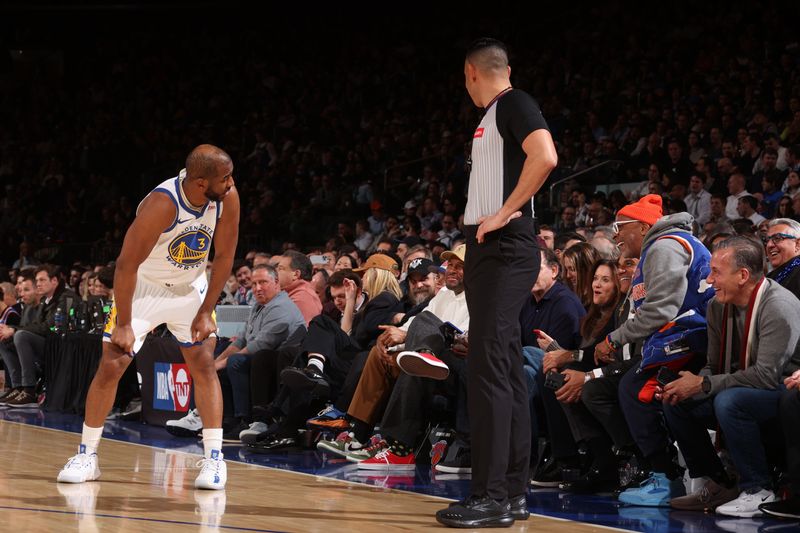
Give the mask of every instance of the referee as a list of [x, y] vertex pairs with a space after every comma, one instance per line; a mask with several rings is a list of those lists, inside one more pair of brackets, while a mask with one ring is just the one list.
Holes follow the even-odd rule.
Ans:
[[531, 427], [526, 384], [522, 364], [519, 316], [523, 304], [537, 278], [540, 262], [534, 231], [533, 197], [557, 163], [557, 154], [547, 125], [535, 100], [528, 94], [511, 86], [507, 49], [499, 40], [484, 38], [473, 43], [466, 56], [464, 68], [466, 88], [474, 104], [486, 111], [473, 136], [472, 163], [464, 221], [467, 244], [465, 263], [465, 289], [470, 318], [468, 369], [468, 396], [472, 446], [472, 477], [470, 498], [437, 512], [437, 520], [444, 525], [455, 527], [488, 527], [511, 526], [515, 519], [528, 519], [526, 496], [531, 445]]

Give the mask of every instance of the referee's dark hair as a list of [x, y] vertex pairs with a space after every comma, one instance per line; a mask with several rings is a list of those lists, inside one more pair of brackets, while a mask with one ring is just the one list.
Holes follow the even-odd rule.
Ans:
[[469, 47], [466, 54], [466, 60], [480, 71], [505, 71], [509, 65], [507, 48], [505, 44], [497, 39], [484, 37], [476, 40]]

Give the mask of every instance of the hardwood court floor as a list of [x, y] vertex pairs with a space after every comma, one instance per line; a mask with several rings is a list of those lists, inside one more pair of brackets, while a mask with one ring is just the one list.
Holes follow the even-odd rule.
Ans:
[[[101, 481], [77, 485], [56, 484], [54, 477], [80, 439], [78, 434], [0, 420], [0, 444], [3, 460], [0, 476], [0, 523], [6, 532], [79, 531], [83, 533], [102, 531], [148, 532], [161, 531], [267, 531], [322, 532], [345, 531], [372, 532], [444, 530], [433, 518], [435, 511], [447, 503], [447, 499], [228, 461], [228, 488], [224, 491], [194, 491], [193, 486], [198, 456], [190, 453], [110, 440], [103, 440], [101, 451]], [[609, 528], [545, 517], [534, 516], [507, 531], [546, 531], [550, 533], [605, 531]]]

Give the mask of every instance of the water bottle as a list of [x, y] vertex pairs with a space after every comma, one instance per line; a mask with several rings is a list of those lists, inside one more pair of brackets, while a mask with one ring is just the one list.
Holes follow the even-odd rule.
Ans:
[[65, 327], [66, 317], [60, 305], [55, 311], [54, 320], [54, 329], [55, 333], [60, 334], [65, 334]]

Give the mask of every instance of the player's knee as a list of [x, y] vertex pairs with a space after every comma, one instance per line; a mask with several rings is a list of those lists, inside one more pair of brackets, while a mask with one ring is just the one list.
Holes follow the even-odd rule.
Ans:
[[190, 364], [193, 379], [211, 379], [216, 377], [216, 372], [213, 358], [209, 357], [195, 357]]
[[105, 381], [111, 381], [115, 382], [119, 380], [129, 364], [127, 357], [122, 357], [112, 358], [104, 357], [101, 361], [97, 374], [98, 378]]

